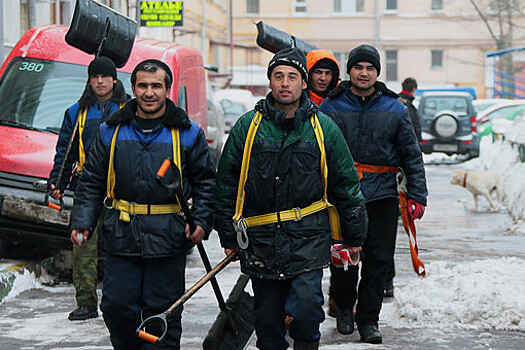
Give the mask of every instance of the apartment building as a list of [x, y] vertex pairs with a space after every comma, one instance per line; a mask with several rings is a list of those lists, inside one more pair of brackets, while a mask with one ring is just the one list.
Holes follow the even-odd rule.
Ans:
[[[497, 49], [488, 29], [469, 0], [263, 0], [233, 0], [233, 36], [235, 44], [242, 44], [247, 47], [234, 49], [234, 74], [233, 85], [246, 87], [260, 92], [267, 83], [265, 68], [272, 55], [264, 50], [254, 50], [256, 35], [255, 23], [262, 21], [322, 48], [332, 50], [342, 67], [346, 67], [346, 58], [350, 49], [362, 43], [374, 45], [381, 51], [382, 69], [379, 79], [385, 81], [393, 90], [398, 90], [403, 79], [408, 76], [415, 77], [422, 88], [445, 87], [475, 87], [478, 97], [485, 97], [487, 88], [492, 84], [492, 60], [486, 59], [485, 53]], [[513, 28], [513, 46], [525, 45], [525, 27], [518, 25]], [[475, 1], [483, 11], [494, 5], [495, 0]], [[516, 17], [516, 23], [523, 22], [523, 17]]]

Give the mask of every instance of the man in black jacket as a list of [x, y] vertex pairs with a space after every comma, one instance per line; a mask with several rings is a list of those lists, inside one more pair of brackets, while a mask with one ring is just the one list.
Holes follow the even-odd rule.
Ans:
[[[87, 156], [100, 124], [106, 121], [112, 113], [118, 110], [129, 98], [124, 89], [122, 82], [117, 79], [116, 67], [113, 61], [106, 57], [97, 57], [88, 65], [88, 83], [79, 101], [67, 109], [65, 113], [57, 144], [53, 168], [50, 173], [48, 184], [53, 198], [58, 200], [63, 197], [65, 188], [75, 191], [78, 179]], [[96, 291], [98, 278], [97, 268], [98, 254], [98, 237], [99, 227], [94, 230], [92, 239], [81, 247], [73, 247], [73, 284], [75, 288], [77, 308], [68, 315], [68, 319], [74, 321], [98, 317], [98, 300]], [[61, 183], [57, 184], [60, 168], [64, 162], [64, 166]], [[69, 142], [73, 137], [73, 142], [65, 163], [66, 152]], [[78, 131], [73, 135], [74, 125], [79, 118]]]
[[402, 82], [402, 90], [399, 96], [400, 100], [407, 106], [410, 116], [417, 138], [418, 142], [422, 141], [421, 134], [421, 127], [420, 116], [419, 116], [416, 108], [413, 104], [417, 90], [418, 85], [416, 79], [408, 77]]
[[382, 335], [378, 329], [379, 314], [381, 309], [387, 269], [394, 253], [399, 207], [396, 174], [398, 167], [403, 167], [408, 181], [408, 212], [414, 218], [422, 218], [425, 209], [427, 193], [424, 167], [421, 153], [407, 109], [398, 99], [398, 95], [376, 80], [380, 72], [380, 53], [371, 45], [360, 45], [350, 52], [347, 64], [347, 71], [351, 80], [341, 82], [338, 87], [330, 92], [327, 99], [320, 105], [320, 110], [333, 118], [342, 130], [356, 164], [361, 180], [361, 187], [365, 200], [369, 222], [366, 240], [363, 246], [363, 255], [359, 287], [357, 292], [358, 269], [351, 267], [347, 271], [331, 266], [331, 286], [332, 296], [337, 305], [337, 328], [340, 333], [349, 334], [354, 331], [353, 316], [353, 308], [357, 299], [356, 322], [362, 340], [369, 343], [382, 343]]
[[[203, 130], [168, 98], [173, 77], [170, 68], [161, 61], [150, 59], [139, 63], [132, 73], [131, 80], [133, 92], [136, 98], [130, 101], [120, 110], [112, 115], [107, 122], [101, 125], [80, 179], [73, 207], [71, 240], [76, 245], [83, 245], [95, 225], [102, 205], [106, 207], [103, 224], [107, 245], [107, 250], [101, 307], [106, 325], [109, 330], [112, 344], [115, 349], [149, 349], [155, 345], [142, 342], [135, 334], [141, 320], [164, 311], [183, 294], [185, 289], [184, 276], [187, 251], [196, 243], [200, 243], [211, 232], [213, 216], [213, 191], [215, 183], [215, 170]], [[180, 169], [185, 198], [192, 198], [192, 214], [197, 227], [194, 232], [190, 232], [189, 227], [180, 215], [180, 207], [172, 191], [168, 190], [156, 181], [155, 175], [166, 158], [173, 159]], [[166, 339], [160, 348], [179, 349], [181, 333], [181, 309], [170, 317]], [[175, 174], [170, 170], [165, 176], [167, 182], [173, 181]]]

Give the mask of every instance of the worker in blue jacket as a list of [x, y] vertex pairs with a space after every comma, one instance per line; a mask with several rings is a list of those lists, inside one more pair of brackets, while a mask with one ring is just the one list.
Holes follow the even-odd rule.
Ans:
[[[215, 184], [215, 168], [210, 155], [204, 131], [168, 98], [173, 79], [170, 68], [161, 61], [150, 59], [137, 64], [131, 76], [134, 98], [101, 125], [80, 180], [73, 206], [71, 241], [80, 246], [87, 240], [95, 225], [102, 206], [106, 207], [103, 222], [103, 230], [107, 243], [107, 255], [104, 273], [101, 309], [114, 349], [180, 348], [182, 309], [171, 315], [165, 341], [160, 345], [147, 344], [134, 335], [142, 319], [163, 312], [185, 292], [184, 274], [187, 250], [207, 237], [212, 229], [213, 211], [213, 192]], [[166, 158], [174, 159], [182, 176], [182, 188], [185, 198], [192, 198], [192, 212], [197, 228], [192, 233], [180, 213], [181, 208], [172, 190], [168, 190], [156, 181], [156, 174]], [[174, 179], [175, 173], [169, 170], [164, 179], [169, 182]]]

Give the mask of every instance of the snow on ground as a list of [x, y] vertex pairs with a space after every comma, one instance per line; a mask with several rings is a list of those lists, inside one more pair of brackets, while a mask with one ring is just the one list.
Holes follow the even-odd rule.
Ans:
[[457, 263], [438, 261], [427, 263], [427, 277], [413, 280], [407, 285], [396, 290], [395, 303], [386, 304], [380, 317], [386, 319], [389, 325], [395, 328], [426, 328], [430, 326], [445, 329], [468, 329], [525, 331], [525, 297], [525, 285], [522, 277], [525, 273], [525, 260], [517, 258], [500, 258]]

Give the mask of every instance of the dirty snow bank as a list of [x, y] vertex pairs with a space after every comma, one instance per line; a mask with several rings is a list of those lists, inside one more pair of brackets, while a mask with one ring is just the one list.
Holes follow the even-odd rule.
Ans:
[[525, 331], [525, 284], [521, 276], [525, 276], [525, 260], [517, 258], [500, 258], [452, 264], [444, 261], [430, 262], [427, 266], [428, 274], [426, 278], [418, 279], [396, 292], [395, 305], [386, 317], [389, 324], [395, 327], [421, 328], [434, 327], [445, 329], [469, 329]]

